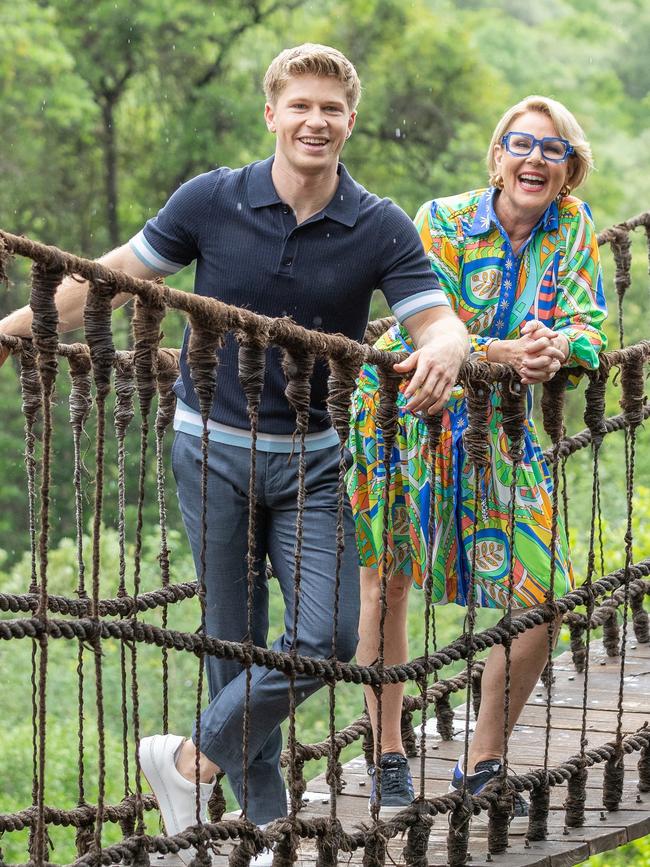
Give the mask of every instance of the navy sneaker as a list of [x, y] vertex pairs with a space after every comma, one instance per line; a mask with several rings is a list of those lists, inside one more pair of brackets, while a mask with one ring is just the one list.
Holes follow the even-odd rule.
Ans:
[[[415, 798], [412, 777], [407, 759], [401, 753], [387, 753], [382, 755], [380, 763], [381, 771], [381, 798], [379, 816], [384, 817], [396, 814], [410, 805]], [[368, 808], [371, 814], [377, 801], [376, 768], [373, 764], [367, 769], [372, 781], [372, 786]]]
[[[467, 775], [467, 788], [470, 794], [475, 795], [480, 794], [489, 783], [497, 778], [502, 772], [502, 761], [495, 760], [485, 760], [477, 763], [474, 774]], [[529, 813], [528, 802], [518, 793], [514, 791], [513, 808], [509, 826], [509, 833], [516, 835], [527, 834]], [[461, 756], [457, 762], [449, 788], [450, 792], [462, 790], [464, 776], [462, 765], [463, 757]], [[487, 824], [488, 818], [486, 811], [482, 811], [479, 815], [474, 817], [474, 820]]]

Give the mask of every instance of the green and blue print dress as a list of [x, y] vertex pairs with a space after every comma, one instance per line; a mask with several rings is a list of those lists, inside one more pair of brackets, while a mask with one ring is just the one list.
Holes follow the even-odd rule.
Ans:
[[[492, 339], [518, 339], [522, 323], [534, 318], [566, 336], [570, 345], [568, 364], [592, 369], [598, 367], [598, 354], [607, 344], [601, 327], [607, 313], [596, 236], [588, 205], [570, 195], [550, 205], [516, 256], [493, 208], [494, 188], [425, 203], [415, 219], [431, 264], [454, 309], [469, 330], [473, 358], [483, 358]], [[386, 561], [387, 575], [400, 571], [421, 586], [426, 573], [430, 499], [433, 495], [433, 602], [467, 604], [474, 527], [476, 522], [476, 603], [483, 607], [505, 608], [507, 604], [510, 552], [509, 507], [512, 470], [497, 396], [493, 396], [489, 420], [491, 461], [481, 481], [481, 503], [475, 503], [473, 470], [463, 447], [463, 434], [468, 422], [463, 390], [456, 386], [443, 412], [443, 431], [435, 457], [435, 490], [431, 492], [426, 423], [403, 408], [407, 400], [399, 393], [399, 428], [391, 460], [389, 539]], [[539, 444], [532, 416], [532, 390], [529, 386], [523, 462], [518, 469], [515, 515], [513, 608], [528, 608], [544, 601], [549, 590], [551, 562], [552, 481]], [[382, 434], [376, 423], [379, 397], [376, 368], [366, 364], [361, 372], [352, 407], [352, 428], [349, 443], [354, 462], [346, 480], [356, 522], [360, 562], [364, 567], [380, 567], [385, 496]], [[560, 522], [556, 553], [554, 593], [561, 596], [574, 586], [565, 531]], [[380, 338], [376, 347], [390, 351], [413, 350], [406, 328], [396, 325]]]

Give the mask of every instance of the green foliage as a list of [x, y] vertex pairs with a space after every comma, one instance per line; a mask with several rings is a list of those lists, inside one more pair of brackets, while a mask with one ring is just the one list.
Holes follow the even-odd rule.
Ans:
[[[415, 0], [407, 5], [399, 0], [302, 0], [208, 3], [203, 0], [147, 0], [130, 6], [111, 0], [18, 0], [0, 5], [0, 227], [92, 257], [134, 234], [183, 180], [217, 165], [238, 165], [270, 155], [273, 144], [262, 121], [261, 78], [270, 59], [286, 45], [312, 40], [335, 44], [354, 60], [365, 86], [357, 124], [343, 158], [355, 177], [375, 193], [391, 196], [412, 215], [423, 200], [485, 185], [484, 157], [492, 128], [505, 108], [528, 93], [541, 92], [560, 99], [575, 112], [592, 144], [597, 168], [584, 190], [600, 228], [649, 207], [650, 83], [647, 49], [650, 38], [650, 8], [644, 0], [550, 0], [542, 5], [519, 0]], [[25, 489], [23, 423], [16, 380], [7, 364], [0, 375], [3, 507], [0, 511], [0, 586], [4, 592], [25, 592], [32, 574]], [[13, 641], [0, 648], [0, 705], [3, 709], [4, 776], [0, 812], [21, 808], [31, 802], [31, 644]], [[71, 806], [76, 801], [76, 646], [51, 642], [48, 700], [48, 802]], [[49, 572], [50, 592], [73, 595], [78, 580], [74, 499], [71, 492], [72, 442], [68, 421], [66, 376], [57, 386]], [[607, 439], [601, 458], [606, 572], [622, 565], [625, 518], [622, 438]], [[119, 646], [106, 641], [104, 652], [108, 800], [120, 800], [122, 778]], [[584, 576], [591, 500], [591, 457], [584, 451], [569, 462], [571, 537], [578, 580]], [[111, 597], [117, 592], [117, 459], [112, 435], [108, 437], [100, 593]], [[197, 661], [180, 653], [170, 656], [171, 730], [186, 731], [193, 716]], [[633, 281], [625, 299], [627, 342], [646, 337], [648, 281], [643, 237], [634, 238]], [[161, 662], [157, 649], [138, 647], [142, 732], [160, 728]], [[143, 589], [158, 586], [159, 521], [153, 476], [148, 472], [144, 510]], [[131, 563], [134, 544], [141, 421], [137, 414], [127, 436], [127, 541]], [[193, 571], [168, 470], [167, 497], [174, 580], [190, 580]], [[90, 656], [86, 654], [87, 791], [89, 800], [96, 798], [96, 711]], [[321, 740], [328, 731], [322, 692], [300, 707], [299, 726], [302, 740]], [[650, 491], [641, 485], [634, 501], [635, 558], [649, 556]], [[83, 527], [88, 530], [94, 499], [94, 425], [90, 424], [83, 445]], [[1, 314], [27, 302], [28, 265], [17, 261], [10, 271], [13, 282], [0, 296]], [[359, 714], [361, 703], [356, 688], [337, 687], [337, 721], [340, 726]], [[463, 611], [452, 606], [438, 612], [439, 643], [445, 643], [461, 631]], [[594, 864], [650, 863], [648, 846], [637, 842], [632, 848], [594, 860]], [[611, 347], [619, 344], [611, 257], [603, 255], [607, 296], [613, 306], [607, 329]], [[171, 609], [169, 626], [191, 632], [199, 621], [195, 601]], [[422, 642], [422, 598], [413, 592], [408, 624], [414, 654]], [[183, 319], [170, 313], [163, 324], [165, 346], [180, 345]], [[69, 832], [56, 831], [56, 860], [72, 860]], [[643, 483], [650, 473], [650, 454], [641, 437], [636, 476]], [[569, 430], [583, 427], [579, 389], [568, 407]], [[128, 346], [128, 316], [115, 315], [117, 345]], [[22, 857], [25, 840], [14, 834], [4, 852], [10, 859]], [[272, 631], [282, 628], [280, 595], [273, 592]], [[188, 268], [169, 283], [191, 291], [193, 275]], [[616, 389], [609, 390], [608, 413], [618, 412]], [[374, 299], [373, 316], [386, 314], [383, 298]], [[92, 544], [84, 538], [84, 555], [88, 563]], [[159, 624], [159, 612], [145, 618]]]

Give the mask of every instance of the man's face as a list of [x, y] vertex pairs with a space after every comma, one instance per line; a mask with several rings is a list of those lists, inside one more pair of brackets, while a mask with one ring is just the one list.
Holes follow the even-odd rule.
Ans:
[[339, 155], [348, 136], [354, 125], [356, 113], [350, 111], [346, 99], [344, 86], [333, 77], [321, 77], [313, 75], [304, 75], [291, 78], [273, 105], [265, 104], [265, 119], [269, 130], [276, 134], [276, 158], [284, 167], [304, 175], [317, 174], [336, 169]]

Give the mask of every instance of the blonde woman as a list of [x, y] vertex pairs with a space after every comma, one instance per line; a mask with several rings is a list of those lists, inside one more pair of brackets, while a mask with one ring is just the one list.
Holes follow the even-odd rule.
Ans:
[[[514, 559], [513, 608], [526, 609], [543, 602], [550, 588], [552, 481], [539, 446], [532, 416], [532, 387], [551, 378], [563, 364], [595, 369], [606, 340], [601, 328], [606, 312], [596, 235], [588, 206], [571, 192], [584, 181], [592, 165], [591, 149], [577, 120], [561, 103], [542, 96], [530, 96], [508, 109], [495, 128], [487, 155], [490, 187], [424, 203], [415, 220], [429, 261], [453, 308], [470, 332], [472, 358], [512, 364], [529, 388], [524, 460], [518, 470]], [[398, 435], [392, 458], [388, 551], [388, 610], [385, 629], [385, 660], [390, 666], [408, 659], [406, 627], [407, 595], [411, 583], [422, 586], [427, 569], [428, 532], [433, 532], [432, 589], [433, 602], [467, 605], [474, 520], [477, 528], [476, 605], [504, 609], [508, 599], [510, 462], [497, 403], [490, 410], [490, 464], [485, 475], [481, 503], [475, 503], [473, 473], [462, 443], [467, 417], [464, 393], [456, 387], [443, 412], [443, 432], [435, 459], [436, 491], [430, 492], [426, 423], [401, 404]], [[355, 462], [348, 479], [361, 561], [361, 612], [357, 661], [367, 665], [377, 657], [380, 598], [379, 565], [385, 505], [381, 430], [377, 429], [378, 383], [375, 368], [364, 367], [354, 401], [354, 424], [350, 445]], [[475, 794], [502, 769], [504, 719], [504, 650], [496, 646], [490, 653], [482, 680], [482, 703], [470, 749], [467, 783]], [[382, 813], [403, 808], [414, 797], [400, 734], [401, 684], [384, 689], [382, 713]], [[548, 630], [543, 626], [527, 631], [512, 643], [510, 732], [545, 665]], [[560, 525], [554, 587], [557, 596], [574, 586], [565, 533]], [[409, 336], [398, 323], [377, 342], [383, 350], [413, 350]], [[519, 797], [515, 805], [515, 825], [526, 825], [527, 804]], [[453, 774], [452, 788], [461, 788], [465, 771], [460, 760]], [[366, 698], [375, 730], [378, 704], [370, 689]], [[434, 527], [428, 528], [429, 501], [434, 496]]]

